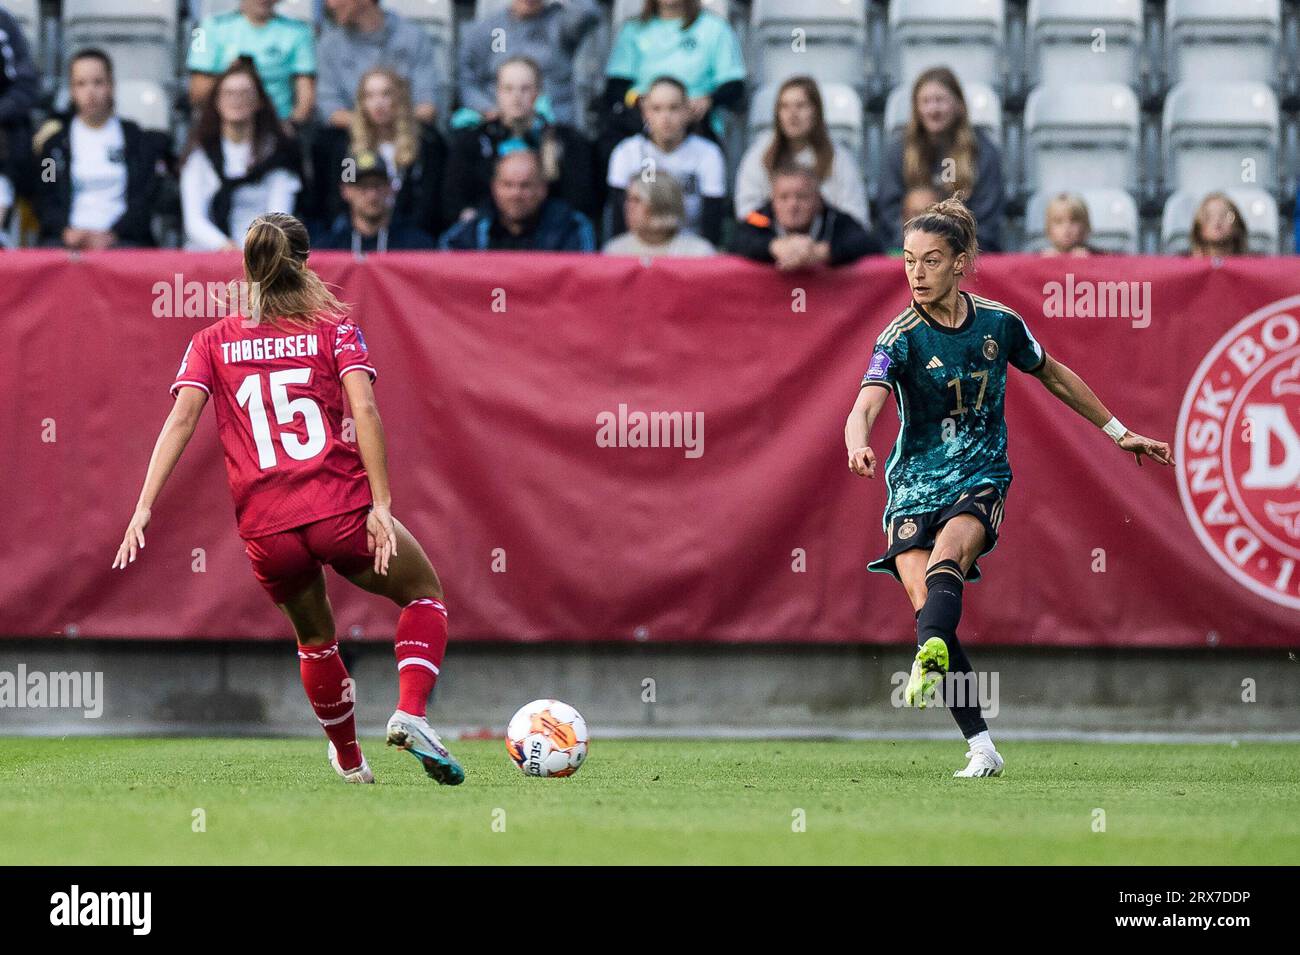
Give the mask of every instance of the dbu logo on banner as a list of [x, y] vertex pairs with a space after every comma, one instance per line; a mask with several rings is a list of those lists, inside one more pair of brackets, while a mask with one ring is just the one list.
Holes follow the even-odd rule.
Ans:
[[1201, 543], [1221, 567], [1246, 588], [1283, 606], [1300, 609], [1300, 394], [1300, 319], [1288, 310], [1300, 308], [1300, 295], [1267, 305], [1243, 319], [1211, 348], [1191, 379], [1180, 409], [1176, 449], [1179, 492], [1186, 514]]

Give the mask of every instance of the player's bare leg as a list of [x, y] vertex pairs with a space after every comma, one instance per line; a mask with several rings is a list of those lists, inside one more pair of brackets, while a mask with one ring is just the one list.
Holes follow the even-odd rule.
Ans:
[[318, 646], [329, 643], [335, 638], [335, 623], [326, 588], [325, 576], [322, 569], [310, 584], [290, 599], [276, 605], [289, 619], [294, 628], [298, 644], [305, 647]]
[[412, 754], [418, 759], [429, 776], [441, 784], [456, 785], [464, 780], [464, 771], [427, 722], [427, 700], [438, 676], [447, 640], [447, 616], [442, 587], [431, 563], [419, 543], [401, 523], [394, 518], [395, 548], [385, 573], [380, 573], [372, 566], [347, 577], [351, 582], [368, 591], [392, 599], [401, 609], [395, 639], [399, 684], [398, 705], [387, 726], [387, 742]]
[[318, 570], [313, 581], [288, 600], [277, 605], [292, 623], [297, 637], [301, 676], [309, 700], [329, 740], [327, 752], [330, 763], [344, 780], [351, 783], [374, 783], [374, 777], [356, 741], [353, 684], [339, 655], [335, 635], [333, 614], [328, 598], [323, 570]]
[[965, 577], [984, 546], [986, 532], [980, 521], [971, 514], [959, 514], [948, 521], [941, 530], [931, 551], [910, 551], [898, 556], [895, 564], [917, 614], [919, 648], [905, 695], [910, 705], [924, 706], [927, 695], [946, 673], [953, 673], [964, 681], [962, 687], [951, 686], [947, 704], [970, 747], [968, 767], [954, 775], [964, 777], [1001, 775], [1003, 760], [994, 747], [980, 709], [973, 670], [957, 636]]

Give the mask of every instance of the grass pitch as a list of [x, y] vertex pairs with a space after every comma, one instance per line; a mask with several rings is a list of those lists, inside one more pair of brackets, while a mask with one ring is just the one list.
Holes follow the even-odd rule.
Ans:
[[[325, 762], [325, 740], [0, 738], [0, 864], [588, 864], [735, 863], [760, 864], [1300, 864], [1300, 744], [1183, 745], [1003, 743], [1008, 773], [1001, 779], [953, 780], [950, 773], [964, 762], [961, 742], [699, 741], [596, 740], [582, 772], [566, 780], [528, 779], [515, 770], [499, 741], [452, 744], [469, 777], [460, 788], [439, 787], [424, 776], [413, 758], [363, 740], [378, 786], [345, 786]], [[196, 810], [202, 810], [206, 831], [196, 831]]]

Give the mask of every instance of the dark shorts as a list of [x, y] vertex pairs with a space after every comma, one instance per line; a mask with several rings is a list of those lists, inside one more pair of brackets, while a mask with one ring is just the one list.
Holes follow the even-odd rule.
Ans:
[[[985, 541], [978, 557], [982, 557], [995, 548], [1003, 515], [1004, 497], [996, 486], [983, 485], [963, 494], [955, 503], [940, 509], [919, 514], [895, 516], [886, 528], [887, 550], [880, 558], [867, 564], [870, 571], [890, 574], [900, 580], [896, 567], [896, 556], [911, 549], [932, 549], [939, 533], [947, 521], [961, 514], [970, 514], [978, 519], [985, 529]], [[967, 573], [967, 581], [978, 581], [981, 575], [976, 560]]]
[[245, 541], [245, 550], [252, 564], [255, 576], [276, 604], [284, 603], [295, 596], [316, 579], [322, 565], [327, 564], [344, 576], [356, 574], [374, 562], [367, 543], [366, 525], [370, 504], [358, 509], [286, 530]]

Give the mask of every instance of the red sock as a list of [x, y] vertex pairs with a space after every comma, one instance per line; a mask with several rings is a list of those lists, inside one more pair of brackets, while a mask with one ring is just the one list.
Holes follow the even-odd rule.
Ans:
[[428, 697], [436, 682], [448, 639], [447, 610], [442, 601], [429, 598], [423, 598], [413, 601], [405, 607], [399, 617], [395, 639], [399, 684], [399, 698], [397, 708], [405, 713], [422, 717], [426, 716]]
[[329, 644], [313, 646], [298, 646], [302, 682], [310, 703], [327, 736], [336, 748], [340, 765], [346, 770], [354, 769], [362, 763], [362, 755], [356, 740], [354, 713], [355, 693], [345, 665], [339, 655], [337, 642], [332, 640]]

